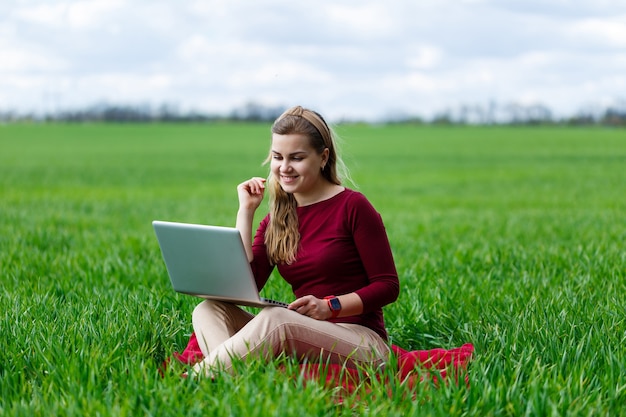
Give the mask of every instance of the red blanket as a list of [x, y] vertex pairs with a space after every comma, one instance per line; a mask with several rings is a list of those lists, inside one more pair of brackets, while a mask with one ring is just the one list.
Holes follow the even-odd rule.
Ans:
[[[396, 346], [392, 346], [393, 355], [397, 360], [397, 371], [395, 376], [400, 382], [408, 384], [410, 389], [414, 388], [427, 377], [431, 378], [436, 385], [441, 381], [447, 382], [452, 375], [454, 382], [458, 384], [459, 378], [463, 378], [464, 382], [469, 386], [467, 367], [474, 351], [473, 344], [465, 344], [460, 347], [451, 349], [437, 349], [408, 351]], [[339, 365], [329, 365], [323, 366], [316, 364], [304, 364], [300, 366], [305, 380], [323, 381], [328, 387], [343, 387], [344, 393], [349, 394], [354, 392], [363, 384], [365, 376], [356, 370], [347, 369]], [[192, 365], [202, 360], [203, 356], [194, 333], [190, 338], [185, 350], [181, 353], [175, 352], [173, 355], [175, 359], [184, 364]]]

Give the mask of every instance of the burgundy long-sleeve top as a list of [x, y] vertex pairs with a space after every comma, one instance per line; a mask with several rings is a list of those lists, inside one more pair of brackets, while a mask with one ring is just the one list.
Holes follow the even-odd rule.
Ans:
[[[363, 314], [331, 319], [335, 322], [360, 324], [373, 330], [386, 340], [387, 336], [382, 311], [382, 307], [396, 300], [399, 293], [399, 281], [389, 242], [381, 216], [362, 193], [346, 189], [333, 197], [314, 204], [297, 208], [300, 237], [300, 244], [295, 262], [291, 264], [278, 264], [278, 271], [291, 286], [296, 298], [311, 295], [320, 298], [356, 292], [363, 302]], [[262, 221], [256, 233], [252, 246], [254, 258], [251, 264], [259, 290], [265, 285], [274, 267], [268, 260], [264, 239], [265, 231], [269, 222], [269, 214]]]

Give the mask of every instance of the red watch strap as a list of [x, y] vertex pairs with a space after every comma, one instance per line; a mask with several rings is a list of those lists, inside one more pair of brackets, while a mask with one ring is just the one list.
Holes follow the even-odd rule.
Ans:
[[331, 303], [331, 299], [333, 299], [337, 297], [333, 295], [334, 296], [328, 296], [324, 298], [327, 302], [330, 310], [331, 312], [331, 318], [335, 318], [339, 315], [340, 311], [341, 310], [337, 310], [333, 309], [333, 307]]

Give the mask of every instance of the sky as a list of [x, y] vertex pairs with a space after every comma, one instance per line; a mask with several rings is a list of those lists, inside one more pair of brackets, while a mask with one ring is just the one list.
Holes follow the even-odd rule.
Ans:
[[626, 0], [319, 0], [306, 2], [293, 0], [3, 0], [0, 6], [0, 111], [54, 112], [99, 104], [173, 106], [184, 112], [189, 110], [224, 114], [251, 101], [273, 107], [299, 104], [319, 111], [330, 119], [352, 118], [377, 119], [399, 114], [427, 117], [458, 106], [517, 103], [526, 106], [539, 104], [549, 107], [555, 116], [565, 116], [589, 108], [626, 103]]

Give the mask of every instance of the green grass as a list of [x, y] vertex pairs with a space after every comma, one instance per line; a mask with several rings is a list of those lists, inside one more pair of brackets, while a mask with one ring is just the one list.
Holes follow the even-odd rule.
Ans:
[[[382, 214], [393, 248], [403, 289], [398, 302], [386, 308], [387, 325], [393, 342], [409, 349], [450, 348], [471, 341], [477, 350], [470, 368], [471, 387], [424, 388], [413, 401], [405, 386], [393, 386], [394, 395], [354, 395], [338, 406], [332, 399], [333, 391], [316, 384], [303, 386], [280, 367], [296, 372], [294, 363], [281, 361], [267, 365], [241, 364], [241, 374], [212, 382], [180, 379], [175, 371], [161, 379], [156, 368], [171, 352], [183, 349], [191, 330], [190, 315], [197, 299], [172, 292], [150, 223], [154, 219], [233, 225], [237, 206], [235, 186], [251, 175], [265, 175], [267, 168], [261, 166], [269, 145], [269, 125], [0, 125], [0, 341], [0, 415], [186, 415], [438, 415], [447, 416], [626, 415], [626, 166], [626, 133], [622, 130], [558, 128], [514, 128], [375, 126], [339, 126], [346, 160], [356, 183]], [[290, 290], [274, 278], [264, 294], [285, 298]], [[374, 384], [374, 392], [384, 393], [382, 384]]]

